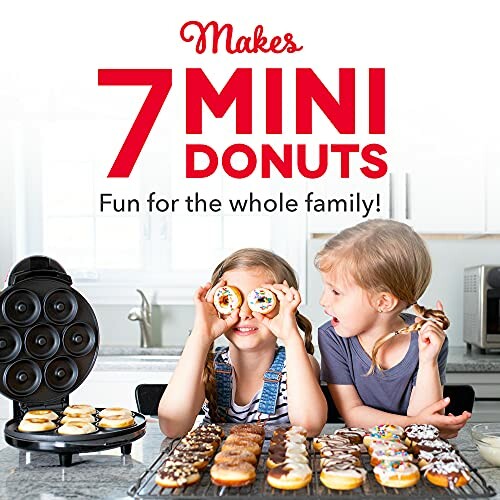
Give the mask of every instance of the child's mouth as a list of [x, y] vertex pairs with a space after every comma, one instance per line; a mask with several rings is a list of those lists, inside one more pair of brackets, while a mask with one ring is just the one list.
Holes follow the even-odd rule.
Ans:
[[234, 327], [233, 330], [234, 333], [241, 336], [246, 336], [251, 335], [257, 332], [259, 328], [253, 327]]
[[331, 316], [331, 323], [334, 327], [338, 325], [339, 323], [339, 319], [331, 314], [325, 310], [325, 313], [330, 316]]

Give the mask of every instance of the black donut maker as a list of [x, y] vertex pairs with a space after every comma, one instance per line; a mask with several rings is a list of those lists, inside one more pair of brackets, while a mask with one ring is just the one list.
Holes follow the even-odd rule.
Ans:
[[0, 294], [0, 393], [13, 400], [14, 418], [6, 423], [4, 431], [5, 440], [9, 445], [25, 450], [58, 453], [61, 466], [71, 466], [73, 454], [99, 451], [120, 447], [123, 454], [131, 454], [132, 442], [145, 434], [146, 418], [139, 413], [133, 412], [135, 423], [132, 427], [114, 429], [99, 429], [94, 433], [82, 435], [59, 435], [57, 429], [41, 432], [18, 432], [18, 425], [27, 411], [35, 409], [51, 409], [61, 417], [64, 410], [69, 404], [69, 394], [82, 384], [90, 372], [97, 358], [99, 343], [99, 335], [97, 319], [90, 305], [72, 286], [72, 279], [55, 260], [42, 256], [32, 256], [22, 260], [10, 272], [7, 286]]

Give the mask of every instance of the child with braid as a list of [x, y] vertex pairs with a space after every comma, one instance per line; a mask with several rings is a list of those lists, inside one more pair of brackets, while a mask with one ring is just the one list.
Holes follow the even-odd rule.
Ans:
[[[324, 286], [320, 304], [332, 319], [319, 328], [318, 338], [322, 362], [322, 379], [326, 382], [339, 412], [348, 426], [369, 427], [386, 423], [403, 426], [413, 423], [436, 425], [444, 437], [454, 437], [471, 416], [467, 411], [457, 416], [443, 414], [450, 399], [443, 397], [448, 342], [444, 331], [450, 324], [439, 301], [435, 309], [426, 309], [416, 303], [427, 287], [431, 277], [431, 259], [423, 240], [407, 225], [392, 220], [371, 220], [344, 230], [329, 240], [315, 258], [315, 265], [321, 273]], [[416, 316], [402, 311], [414, 305]]]
[[[319, 365], [313, 356], [312, 324], [297, 311], [301, 300], [294, 271], [285, 260], [270, 251], [248, 248], [237, 251], [221, 262], [214, 271], [211, 282], [200, 287], [195, 294], [195, 322], [179, 362], [159, 405], [159, 421], [162, 431], [169, 437], [181, 436], [190, 430], [203, 404], [206, 421], [241, 423], [263, 421], [273, 424], [289, 424], [304, 426], [310, 435], [317, 435], [326, 423], [327, 405], [319, 384]], [[219, 288], [226, 285], [238, 289], [242, 298], [241, 306], [228, 315], [219, 314], [214, 305], [214, 296]], [[250, 291], [261, 287], [272, 291], [279, 302], [266, 316], [250, 310], [246, 297]], [[213, 352], [213, 342], [223, 334], [228, 339], [229, 346]], [[284, 346], [277, 347], [277, 338]], [[298, 330], [304, 331], [304, 341]]]

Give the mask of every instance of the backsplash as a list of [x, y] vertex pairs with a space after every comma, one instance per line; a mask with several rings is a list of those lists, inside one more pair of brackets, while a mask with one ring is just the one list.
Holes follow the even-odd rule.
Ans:
[[[463, 268], [480, 264], [500, 264], [500, 239], [433, 239], [427, 241], [433, 264], [433, 275], [429, 288], [419, 302], [428, 307], [433, 306], [437, 299], [441, 299], [452, 323], [448, 333], [450, 345], [462, 347], [463, 313]], [[94, 306], [100, 325], [102, 345], [140, 345], [139, 324], [127, 320], [127, 314], [131, 306]], [[194, 307], [189, 305], [182, 306], [155, 306], [153, 325], [155, 339], [162, 345], [183, 345], [189, 330], [193, 323]], [[327, 320], [318, 302], [321, 290], [321, 280], [319, 274], [312, 265], [314, 255], [324, 242], [324, 240], [309, 240], [308, 245], [308, 263], [307, 304], [300, 309], [312, 320], [315, 331], [313, 343], [317, 344], [316, 333], [317, 327]], [[304, 290], [304, 283], [300, 286]]]

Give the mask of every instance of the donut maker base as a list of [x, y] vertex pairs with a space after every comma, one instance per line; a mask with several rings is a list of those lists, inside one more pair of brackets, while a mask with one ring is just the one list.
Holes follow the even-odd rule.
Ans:
[[140, 413], [132, 412], [136, 423], [128, 428], [119, 429], [99, 430], [93, 434], [71, 436], [58, 434], [56, 430], [34, 433], [21, 432], [17, 430], [21, 417], [14, 418], [7, 422], [4, 429], [4, 438], [9, 445], [23, 450], [54, 453], [58, 453], [61, 466], [71, 466], [73, 454], [96, 452], [120, 447], [123, 455], [131, 454], [132, 442], [142, 437], [146, 431], [146, 418]]
[[201, 481], [194, 485], [181, 488], [168, 489], [159, 487], [155, 482], [156, 473], [167, 457], [180, 441], [175, 439], [156, 459], [141, 476], [135, 484], [129, 488], [128, 495], [138, 499], [155, 499], [169, 496], [179, 499], [207, 498], [223, 497], [227, 498], [256, 497], [268, 499], [278, 496], [309, 497], [316, 499], [326, 499], [339, 496], [355, 498], [370, 497], [398, 498], [409, 497], [422, 499], [437, 498], [487, 498], [495, 495], [495, 490], [487, 484], [485, 480], [473, 466], [462, 457], [471, 470], [471, 480], [469, 484], [456, 490], [441, 488], [433, 485], [423, 478], [413, 487], [401, 489], [383, 487], [377, 483], [366, 453], [362, 455], [363, 464], [368, 472], [366, 482], [362, 487], [347, 491], [341, 491], [331, 490], [322, 485], [319, 479], [320, 472], [319, 461], [319, 454], [315, 452], [309, 441], [308, 448], [313, 476], [312, 480], [307, 487], [293, 491], [285, 491], [272, 488], [266, 481], [267, 469], [265, 463], [267, 459], [269, 443], [267, 435], [257, 467], [257, 479], [252, 485], [233, 488], [216, 486], [211, 483], [209, 471], [211, 464], [201, 473]]

